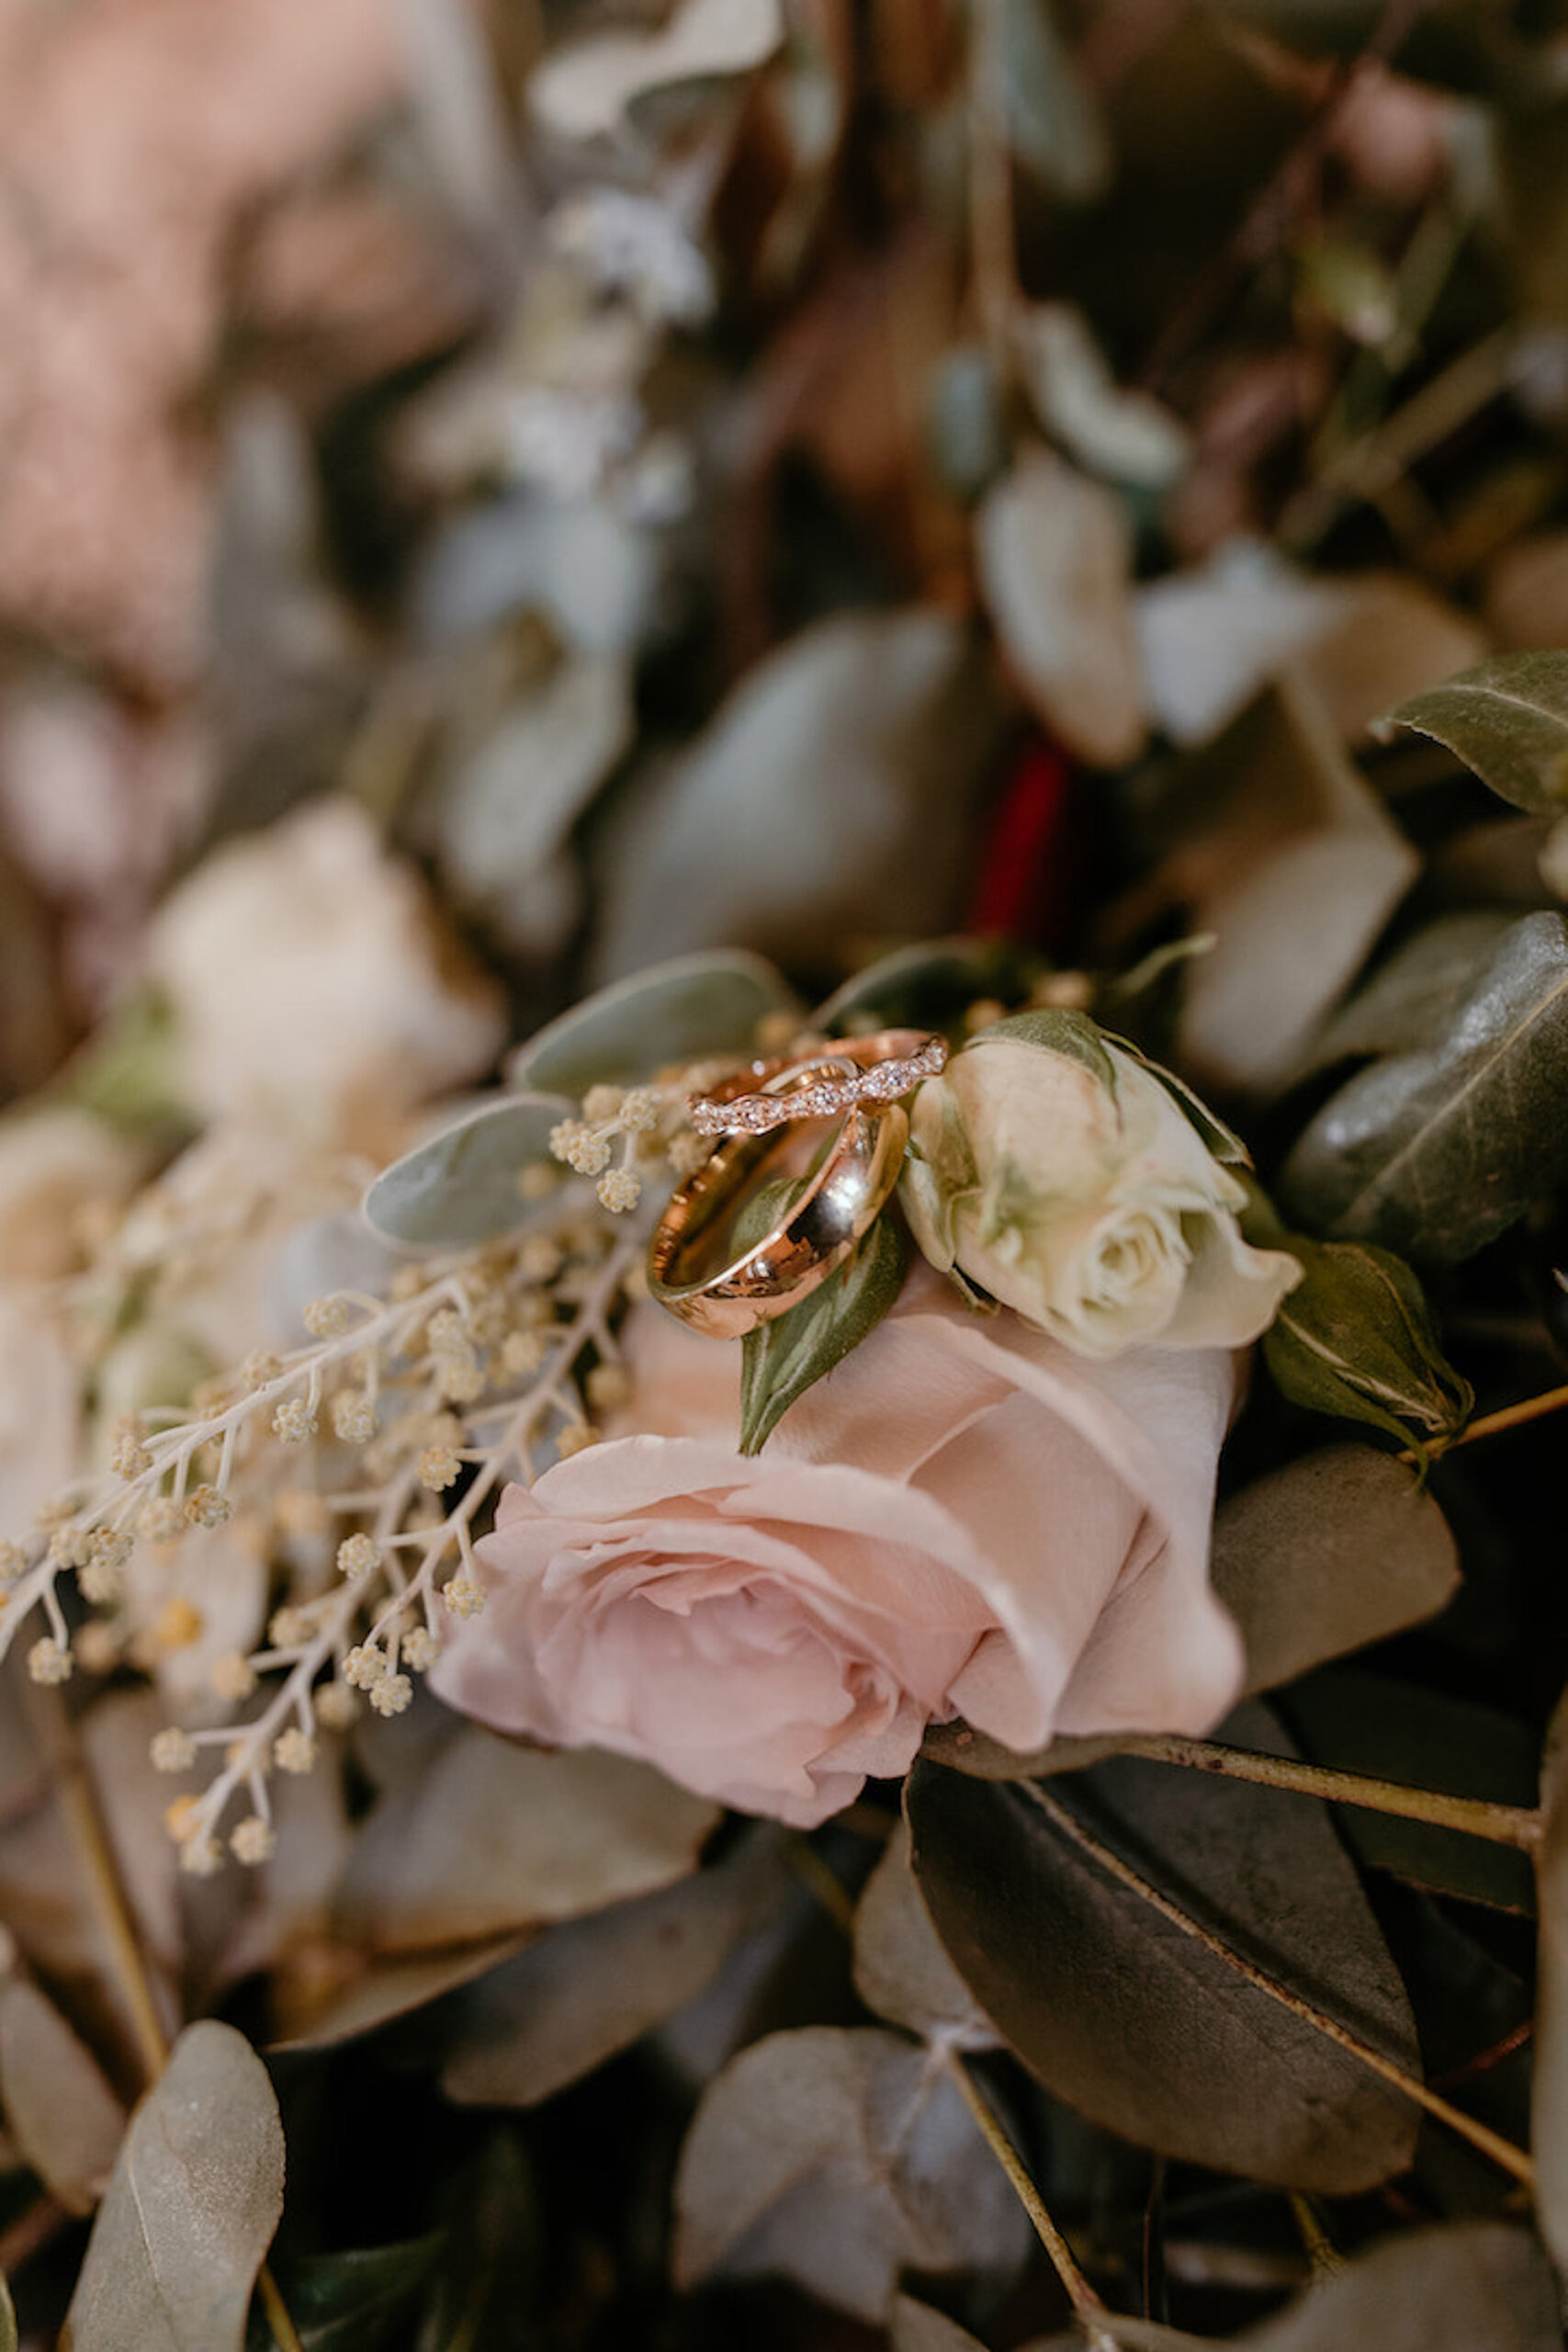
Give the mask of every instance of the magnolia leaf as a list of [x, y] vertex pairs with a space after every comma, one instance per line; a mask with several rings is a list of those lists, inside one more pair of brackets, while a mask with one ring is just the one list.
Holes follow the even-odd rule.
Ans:
[[986, 2352], [986, 2348], [963, 2327], [928, 2305], [900, 2294], [894, 2301], [890, 2325], [892, 2352]]
[[1538, 2225], [1558, 2267], [1568, 2267], [1568, 1697], [1560, 1701], [1546, 1736], [1539, 1792], [1544, 1824], [1536, 1859], [1539, 1929], [1531, 2115]]
[[765, 958], [739, 949], [716, 948], [660, 963], [600, 989], [536, 1032], [508, 1063], [508, 1080], [521, 1088], [581, 1097], [592, 1085], [645, 1079], [660, 1067], [755, 1051], [759, 1025], [772, 1015], [795, 1013], [799, 1004], [780, 974]]
[[[1211, 1573], [1215, 1590], [1238, 1623], [1247, 1654], [1246, 1690], [1252, 1694], [1290, 1682], [1325, 1661], [1380, 1640], [1434, 1615], [1450, 1600], [1459, 1581], [1457, 1549], [1440, 1509], [1412, 1469], [1368, 1445], [1337, 1445], [1301, 1457], [1227, 1498], [1215, 1517]], [[947, 1725], [928, 1732], [924, 1752], [976, 1778], [1012, 1779], [1070, 1771], [1115, 1753], [1132, 1735], [1056, 1739], [1044, 1750], [1020, 1755], [964, 1726]]]
[[905, 946], [874, 961], [854, 974], [811, 1015], [810, 1027], [828, 1034], [886, 1025], [907, 1025], [940, 1031], [957, 1022], [971, 1004], [988, 998], [1007, 1001], [1026, 993], [1046, 968], [1040, 956], [1010, 941], [955, 938]]
[[1280, 1175], [1280, 1198], [1301, 1223], [1338, 1238], [1375, 1240], [1411, 1257], [1452, 1263], [1472, 1255], [1553, 1190], [1568, 1165], [1568, 920], [1541, 911], [1524, 918], [1505, 933], [1444, 1034], [1424, 1049], [1390, 1057], [1358, 1074], [1330, 1098], [1298, 1139]]
[[75, 2214], [90, 2212], [102, 2196], [126, 2129], [126, 2113], [96, 2062], [53, 2005], [30, 1983], [12, 1977], [0, 1987], [0, 2105], [20, 2151], [61, 2204]]
[[1046, 449], [1026, 451], [981, 502], [976, 522], [976, 547], [983, 590], [1004, 652], [1023, 693], [1043, 725], [1072, 752], [1097, 767], [1122, 767], [1141, 752], [1147, 733], [1132, 595], [1132, 529], [1117, 493], [1085, 478]]
[[756, 1825], [725, 1861], [637, 1900], [615, 1904], [582, 1919], [558, 1926], [455, 1997], [444, 2020], [443, 2091], [457, 2104], [528, 2107], [545, 2100], [648, 2032], [704, 1989], [736, 1949], [774, 1909], [790, 1884], [782, 1834], [769, 1825]]
[[1069, 1010], [1045, 1007], [1011, 1014], [978, 1032], [963, 1050], [974, 1053], [993, 1043], [1010, 1042], [1029, 1044], [1066, 1056], [1082, 1064], [1107, 1090], [1115, 1087], [1115, 1068], [1107, 1051], [1102, 1032], [1088, 1015]]
[[[304, 2352], [380, 2352], [448, 2249], [448, 2242], [437, 2233], [391, 2245], [299, 2256], [277, 2266], [277, 2286]], [[275, 2340], [264, 2312], [258, 2307], [253, 2318], [247, 2352], [275, 2352]]]
[[1416, 933], [1334, 1013], [1314, 1040], [1296, 1074], [1304, 1078], [1344, 1060], [1406, 1052], [1423, 1046], [1447, 1027], [1513, 917], [1496, 909], [1466, 909], [1442, 917]]
[[413, 1248], [456, 1248], [478, 1244], [519, 1227], [530, 1214], [519, 1186], [524, 1170], [541, 1163], [552, 1167], [548, 1136], [557, 1123], [574, 1114], [575, 1103], [563, 1096], [529, 1092], [505, 1097], [468, 1114], [404, 1155], [375, 1179], [365, 1198], [364, 1214], [375, 1230], [389, 1239]]
[[676, 2278], [687, 2286], [720, 2268], [733, 2275], [783, 2275], [834, 2306], [873, 2324], [886, 2318], [903, 2268], [939, 2274], [971, 2268], [1007, 2275], [1027, 2252], [1028, 2228], [999, 2168], [987, 2157], [962, 2095], [924, 2050], [879, 2029], [814, 2028], [770, 2035], [744, 2051], [708, 2086], [682, 2149], [676, 2184]]
[[1379, 725], [1385, 737], [1398, 725], [1434, 739], [1458, 755], [1500, 797], [1531, 812], [1556, 814], [1568, 808], [1568, 651], [1550, 650], [1501, 653], [1400, 704]]
[[[1309, 1676], [1280, 1695], [1279, 1704], [1307, 1755], [1319, 1763], [1405, 1785], [1461, 1793], [1504, 1804], [1527, 1806], [1533, 1801], [1538, 1740], [1526, 1724], [1490, 1707], [1359, 1668], [1333, 1668]], [[1341, 1833], [1360, 1861], [1428, 1891], [1527, 1916], [1534, 1907], [1530, 1866], [1525, 1854], [1510, 1847], [1426, 1823], [1348, 1806], [1338, 1815]]]
[[607, 31], [553, 51], [534, 72], [527, 85], [531, 109], [544, 128], [573, 141], [616, 132], [628, 106], [643, 94], [676, 84], [749, 72], [771, 56], [783, 39], [784, 22], [777, 0], [684, 0], [669, 21], [656, 30]]
[[941, 2045], [976, 2051], [996, 2047], [998, 2038], [942, 1947], [912, 1875], [907, 1825], [899, 1823], [863, 1894], [854, 1918], [853, 1980], [862, 2001], [877, 2016]]
[[283, 2210], [284, 2145], [276, 2103], [265, 2069], [243, 2037], [227, 2025], [205, 2019], [187, 2028], [175, 2045], [168, 2064], [134, 2115], [94, 2227], [60, 2343], [65, 2352], [242, 2352], [251, 2291]]
[[[1419, 2110], [1380, 2075], [1173, 1926], [1137, 1893], [1106, 1873], [1043, 1809], [1030, 1785], [985, 1782], [920, 1761], [905, 1787], [916, 1874], [947, 1951], [1011, 2048], [1052, 2092], [1097, 2123], [1159, 2154], [1290, 2188], [1328, 2194], [1357, 2193], [1404, 2169], [1414, 2149]], [[1296, 1795], [1123, 1757], [1056, 1785], [1075, 1817], [1213, 1935], [1415, 2075], [1422, 2064], [1405, 1992], [1325, 1805]], [[1280, 1751], [1285, 1747], [1274, 1721], [1253, 1702], [1235, 1713], [1221, 1735], [1233, 1743]]]
[[513, 1745], [473, 1725], [463, 1726], [414, 1782], [391, 1789], [376, 1803], [361, 1826], [339, 1894], [336, 1930], [350, 1940], [381, 1954], [427, 1951], [565, 1920], [669, 1883], [690, 1871], [720, 1808], [679, 1788], [639, 1761], [591, 1749], [549, 1753]]
[[850, 1258], [798, 1305], [754, 1328], [742, 1340], [740, 1451], [749, 1455], [759, 1453], [788, 1408], [849, 1354], [892, 1308], [905, 1282], [909, 1258], [908, 1238], [897, 1217], [883, 1215], [876, 1219]]
[[1393, 1253], [1364, 1243], [1317, 1244], [1291, 1235], [1283, 1245], [1303, 1263], [1303, 1279], [1281, 1302], [1264, 1340], [1264, 1359], [1280, 1389], [1292, 1401], [1314, 1411], [1371, 1424], [1409, 1441], [1409, 1421], [1431, 1435], [1451, 1440], [1461, 1432], [1473, 1408], [1473, 1391], [1445, 1358], [1422, 1288], [1410, 1268]]

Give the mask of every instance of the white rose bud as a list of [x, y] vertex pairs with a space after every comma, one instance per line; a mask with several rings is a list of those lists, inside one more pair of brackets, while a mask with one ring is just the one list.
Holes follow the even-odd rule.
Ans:
[[1145, 1065], [1100, 1036], [1089, 1021], [1048, 1014], [984, 1032], [915, 1095], [902, 1197], [917, 1243], [933, 1265], [975, 1285], [1079, 1353], [1106, 1358], [1137, 1343], [1173, 1347], [1238, 1346], [1259, 1337], [1302, 1272], [1293, 1256], [1248, 1247], [1236, 1223], [1245, 1188], [1214, 1157], [1171, 1092]]

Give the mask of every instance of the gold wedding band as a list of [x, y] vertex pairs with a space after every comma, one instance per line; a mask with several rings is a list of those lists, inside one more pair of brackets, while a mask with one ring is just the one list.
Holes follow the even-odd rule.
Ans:
[[[852, 1101], [840, 1133], [800, 1195], [766, 1234], [739, 1254], [730, 1255], [736, 1214], [769, 1168], [787, 1156], [794, 1138], [773, 1131], [730, 1133], [673, 1194], [652, 1240], [649, 1264], [649, 1295], [682, 1320], [706, 1335], [735, 1339], [797, 1305], [841, 1265], [877, 1216], [897, 1183], [908, 1140], [908, 1116], [897, 1103]], [[754, 1066], [739, 1081], [773, 1090], [769, 1100], [800, 1101], [844, 1055], [830, 1046], [817, 1057]]]

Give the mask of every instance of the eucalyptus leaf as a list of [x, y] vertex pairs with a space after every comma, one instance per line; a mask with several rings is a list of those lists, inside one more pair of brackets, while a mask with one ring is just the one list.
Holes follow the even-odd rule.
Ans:
[[25, 1980], [11, 1977], [0, 1988], [0, 2107], [22, 2154], [62, 2205], [77, 2214], [90, 2212], [103, 2193], [125, 2132], [127, 2114], [93, 2056], [44, 1994]]
[[[433, 1950], [387, 1955], [364, 1953], [344, 1981], [335, 1979], [324, 1992], [307, 1978], [304, 1994], [292, 1987], [286, 1973], [279, 1981], [275, 1997], [278, 2010], [276, 2036], [269, 2047], [279, 2052], [327, 2048], [359, 2037], [420, 2009], [506, 1963], [528, 1941], [529, 1929]], [[340, 1961], [350, 1959], [345, 1949], [339, 1947]]]
[[563, 1096], [527, 1092], [506, 1097], [472, 1113], [410, 1151], [378, 1176], [365, 1196], [364, 1214], [375, 1230], [391, 1241], [420, 1248], [457, 1248], [479, 1244], [517, 1227], [530, 1214], [518, 1182], [526, 1167], [550, 1164], [549, 1134], [558, 1122], [573, 1114], [577, 1104]]
[[[392, 2245], [298, 2256], [276, 2267], [278, 2288], [304, 2352], [383, 2352], [442, 2257], [446, 2243], [439, 2233], [432, 2233]], [[258, 2307], [253, 2317], [247, 2352], [275, 2352], [275, 2339], [264, 2312]]]
[[789, 1407], [847, 1356], [892, 1308], [904, 1283], [909, 1262], [908, 1238], [897, 1216], [885, 1215], [877, 1218], [850, 1258], [798, 1305], [754, 1328], [742, 1341], [739, 1446], [743, 1454], [758, 1453]]
[[613, 1904], [580, 1920], [560, 1925], [453, 1997], [442, 2020], [442, 2091], [458, 2104], [532, 2106], [545, 2100], [648, 2032], [704, 1989], [741, 1941], [774, 1911], [790, 1885], [782, 1834], [772, 1825], [757, 1824], [724, 1861], [640, 1899]]
[[1464, 2220], [1445, 2227], [1416, 2230], [1379, 2245], [1317, 2281], [1282, 2312], [1231, 2342], [1235, 2352], [1559, 2352], [1562, 2337], [1555, 2286], [1539, 2246], [1527, 2230], [1494, 2220]]
[[1046, 969], [1043, 958], [1010, 940], [957, 938], [904, 945], [854, 972], [810, 1017], [812, 1029], [829, 1034], [897, 1024], [940, 1030], [955, 1023], [973, 1002], [988, 999], [1007, 1001], [1026, 993]]
[[938, 1938], [911, 1871], [908, 1826], [900, 1821], [865, 1886], [855, 1912], [853, 1937], [853, 1979], [858, 1996], [876, 2016], [944, 2046], [976, 2051], [996, 2047], [998, 2038]]
[[[1357, 1668], [1337, 1668], [1308, 1676], [1281, 1694], [1279, 1705], [1306, 1754], [1316, 1762], [1404, 1785], [1446, 1791], [1510, 1805], [1529, 1805], [1534, 1792], [1537, 1740], [1529, 1726], [1492, 1707]], [[1428, 1891], [1526, 1916], [1535, 1908], [1528, 1856], [1510, 1847], [1426, 1823], [1347, 1806], [1337, 1815], [1342, 1834], [1360, 1861]]]
[[999, 2168], [987, 2157], [960, 2092], [920, 2048], [879, 2029], [812, 2028], [770, 2035], [733, 2059], [705, 2091], [682, 2150], [676, 2183], [676, 2278], [685, 2286], [714, 2273], [785, 2276], [835, 2307], [872, 2323], [886, 2320], [903, 2268], [940, 2273], [973, 2268], [1007, 2277], [1021, 2260], [1028, 2246], [1028, 2228]]
[[[1337, 1445], [1301, 1457], [1228, 1498], [1215, 1517], [1211, 1573], [1215, 1590], [1238, 1623], [1247, 1654], [1246, 1690], [1252, 1694], [1290, 1682], [1324, 1661], [1376, 1642], [1436, 1614], [1451, 1598], [1459, 1581], [1457, 1549], [1441, 1510], [1412, 1469], [1368, 1445]], [[1114, 1754], [1132, 1735], [1056, 1739], [1044, 1750], [1021, 1756], [964, 1725], [945, 1725], [928, 1732], [924, 1752], [976, 1778], [1010, 1779], [1070, 1771]]]
[[1551, 650], [1501, 653], [1398, 705], [1380, 725], [1385, 736], [1397, 725], [1435, 739], [1459, 756], [1502, 798], [1531, 812], [1556, 814], [1568, 808], [1568, 651]]
[[282, 2212], [285, 2145], [276, 2100], [265, 2066], [243, 2037], [228, 2025], [204, 2019], [185, 2030], [164, 2071], [134, 2114], [93, 2231], [60, 2342], [65, 2352], [242, 2352], [252, 2290]]
[[1568, 2267], [1568, 1693], [1558, 1703], [1547, 1734], [1539, 1784], [1543, 1829], [1536, 1855], [1538, 1917], [1537, 1996], [1531, 2105], [1538, 2226], [1559, 2269]]
[[[1135, 1892], [1107, 1874], [1040, 1808], [1029, 1785], [985, 1783], [922, 1760], [905, 1787], [916, 1874], [947, 1951], [998, 2030], [1049, 2090], [1094, 2121], [1160, 2154], [1291, 2188], [1327, 2194], [1357, 2193], [1404, 2169], [1415, 2146], [1418, 2109], [1376, 2073], [1172, 1926]], [[1421, 2064], [1408, 2001], [1359, 1883], [1323, 1805], [1298, 1796], [1123, 1757], [1057, 1785], [1075, 1817], [1208, 1930], [1415, 2075]], [[1235, 1744], [1280, 1749], [1279, 1728], [1254, 1702], [1233, 1717], [1222, 1735]]]
[[691, 1870], [719, 1811], [634, 1759], [591, 1749], [548, 1753], [509, 1742], [466, 1724], [415, 1781], [392, 1789], [376, 1803], [360, 1829], [338, 1897], [336, 1928], [345, 1939], [377, 1953], [425, 1951], [558, 1922], [669, 1883]]
[[1318, 1244], [1292, 1236], [1285, 1245], [1303, 1266], [1303, 1279], [1281, 1302], [1262, 1345], [1268, 1368], [1285, 1396], [1313, 1410], [1376, 1426], [1407, 1442], [1412, 1422], [1429, 1435], [1449, 1440], [1460, 1434], [1473, 1408], [1473, 1391], [1445, 1358], [1422, 1288], [1410, 1268], [1391, 1252], [1359, 1243]]
[[739, 949], [716, 948], [659, 963], [601, 989], [540, 1029], [509, 1061], [508, 1081], [523, 1090], [569, 1095], [576, 1102], [592, 1085], [644, 1079], [662, 1065], [687, 1063], [710, 1057], [748, 1054], [755, 1048], [758, 1026], [771, 1015], [797, 1013], [799, 1003], [776, 968], [761, 956]]
[[1568, 1170], [1568, 922], [1560, 913], [1528, 915], [1505, 933], [1445, 1032], [1423, 1049], [1391, 1057], [1359, 1073], [1330, 1098], [1299, 1137], [1280, 1175], [1281, 1202], [1303, 1225], [1338, 1238], [1373, 1240], [1416, 1259], [1452, 1262], [1472, 1255], [1551, 1192]]
[[985, 2347], [964, 2329], [941, 2312], [906, 2295], [897, 2297], [892, 2311], [890, 2328], [892, 2352], [985, 2352]]

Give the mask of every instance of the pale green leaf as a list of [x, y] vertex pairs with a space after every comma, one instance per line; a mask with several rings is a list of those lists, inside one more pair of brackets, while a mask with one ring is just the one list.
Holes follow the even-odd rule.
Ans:
[[520, 1089], [580, 1098], [593, 1085], [645, 1079], [662, 1065], [684, 1064], [711, 1057], [748, 1054], [754, 1049], [759, 1025], [771, 1015], [798, 1012], [798, 1002], [775, 967], [761, 956], [739, 949], [715, 948], [651, 966], [596, 991], [538, 1031], [509, 1061], [508, 1080]]
[[852, 1256], [797, 1306], [753, 1329], [742, 1341], [740, 1452], [757, 1454], [787, 1409], [862, 1341], [895, 1304], [908, 1270], [908, 1237], [897, 1219], [885, 1215], [876, 1220]]
[[1292, 1235], [1284, 1245], [1303, 1264], [1303, 1279], [1281, 1302], [1263, 1344], [1266, 1363], [1283, 1395], [1312, 1410], [1371, 1424], [1410, 1442], [1412, 1422], [1428, 1435], [1449, 1439], [1459, 1435], [1473, 1407], [1473, 1391], [1445, 1358], [1420, 1283], [1401, 1259], [1366, 1243], [1315, 1244]]

